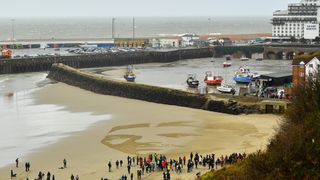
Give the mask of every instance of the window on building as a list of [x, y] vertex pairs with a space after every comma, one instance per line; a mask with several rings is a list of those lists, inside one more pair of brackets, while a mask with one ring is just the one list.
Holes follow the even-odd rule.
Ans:
[[304, 77], [304, 73], [302, 72], [301, 71], [299, 75], [301, 76], [299, 77]]
[[309, 68], [313, 68], [313, 64], [309, 64]]
[[309, 72], [309, 77], [312, 77], [313, 75], [313, 73]]

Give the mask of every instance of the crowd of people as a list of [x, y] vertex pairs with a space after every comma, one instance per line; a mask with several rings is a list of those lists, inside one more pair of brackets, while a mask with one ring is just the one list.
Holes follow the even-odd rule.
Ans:
[[[246, 154], [234, 153], [229, 155], [221, 156], [217, 158], [215, 154], [201, 155], [197, 153], [194, 154], [191, 152], [188, 158], [185, 156], [178, 157], [177, 159], [167, 158], [166, 155], [154, 153], [155, 154], [150, 154], [144, 157], [140, 156], [130, 157], [129, 155], [127, 158], [126, 169], [127, 173], [124, 173], [118, 180], [126, 180], [128, 179], [133, 180], [135, 176], [132, 167], [138, 167], [136, 173], [136, 179], [140, 180], [143, 176], [148, 175], [155, 172], [162, 172], [163, 176], [163, 180], [171, 180], [171, 173], [181, 174], [184, 168], [188, 174], [197, 169], [201, 166], [204, 168], [208, 168], [208, 170], [212, 170], [217, 169], [226, 165], [237, 163], [241, 161], [246, 158]], [[113, 162], [115, 165], [115, 171], [121, 169], [124, 165], [123, 160], [116, 160], [115, 162], [109, 161], [107, 164], [107, 170], [109, 173], [113, 171]], [[44, 173], [40, 171], [35, 179], [36, 180], [55, 180], [55, 175], [51, 174], [50, 172]], [[78, 175], [71, 174], [70, 179], [73, 180], [80, 180]], [[63, 159], [63, 166], [58, 168], [63, 169], [67, 168], [67, 163], [66, 159]], [[26, 172], [30, 171], [30, 161], [25, 163]], [[18, 175], [11, 169], [11, 179], [15, 178]], [[20, 160], [16, 159], [16, 168], [19, 168], [19, 161]], [[102, 177], [101, 180], [109, 180], [109, 178]], [[195, 175], [200, 176], [200, 171]]]
[[[155, 172], [163, 172], [163, 180], [170, 180], [171, 176], [170, 173], [174, 172], [178, 174], [182, 173], [182, 169], [185, 167], [187, 173], [191, 173], [194, 169], [198, 169], [199, 166], [213, 170], [223, 166], [232, 164], [237, 163], [243, 160], [246, 156], [246, 154], [236, 153], [229, 155], [222, 156], [218, 158], [215, 158], [215, 154], [204, 155], [200, 155], [197, 153], [193, 154], [191, 151], [189, 158], [185, 156], [174, 159], [168, 159], [165, 155], [159, 154], [151, 154], [145, 157], [135, 156], [137, 157], [133, 157], [127, 156], [127, 171], [128, 177], [126, 174], [121, 176], [118, 180], [125, 180], [129, 179], [133, 180], [134, 176], [131, 171], [131, 167], [138, 166], [137, 174], [136, 178], [139, 180], [141, 179], [143, 175], [148, 174]], [[117, 170], [119, 167], [119, 161], [122, 168], [123, 160], [116, 160], [115, 162]], [[109, 173], [111, 170], [112, 164], [109, 160], [108, 167]], [[109, 178], [101, 178], [101, 180], [105, 180]], [[197, 175], [201, 175], [198, 172]]]

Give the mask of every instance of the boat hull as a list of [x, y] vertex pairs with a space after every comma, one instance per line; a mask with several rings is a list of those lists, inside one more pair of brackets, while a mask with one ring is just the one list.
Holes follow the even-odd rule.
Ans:
[[125, 79], [129, 82], [135, 82], [136, 77], [132, 76], [124, 76]]
[[203, 81], [208, 85], [214, 86], [217, 85], [221, 85], [222, 81], [223, 80], [218, 80], [214, 81], [206, 80], [207, 81]]
[[253, 81], [253, 78], [249, 77], [235, 77], [233, 78], [235, 82], [240, 83], [249, 83]]
[[249, 61], [249, 58], [241, 58], [241, 61]]
[[187, 82], [188, 86], [188, 87], [193, 88], [197, 88], [199, 86], [199, 82]]
[[217, 88], [218, 91], [222, 93], [226, 93], [231, 94], [232, 92], [232, 88], [231, 90], [221, 89]]
[[199, 84], [188, 84], [188, 87], [193, 88], [198, 88]]

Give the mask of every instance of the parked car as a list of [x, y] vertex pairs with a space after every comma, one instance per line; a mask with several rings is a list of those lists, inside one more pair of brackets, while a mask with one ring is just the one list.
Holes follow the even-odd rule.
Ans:
[[278, 91], [278, 89], [274, 87], [268, 87], [264, 89], [264, 92], [267, 98], [279, 98]]

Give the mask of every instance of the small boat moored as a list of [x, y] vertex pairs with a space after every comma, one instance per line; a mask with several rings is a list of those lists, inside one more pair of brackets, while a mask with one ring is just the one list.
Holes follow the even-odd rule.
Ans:
[[128, 66], [126, 71], [124, 77], [128, 82], [134, 82], [136, 78], [135, 74], [133, 72], [133, 66], [131, 65], [129, 66]]
[[256, 58], [256, 61], [262, 61], [264, 59], [262, 58]]
[[246, 57], [242, 57], [241, 60], [242, 61], [248, 61], [250, 59]]
[[229, 62], [224, 62], [223, 65], [223, 67], [230, 67], [232, 64]]
[[235, 94], [235, 90], [233, 86], [225, 84], [221, 84], [223, 85], [217, 87], [217, 90], [220, 92], [224, 93], [228, 93]]
[[245, 66], [241, 66], [237, 72], [236, 71], [234, 78], [232, 79], [238, 83], [250, 83], [250, 82], [255, 80], [261, 76], [257, 73], [252, 73], [249, 68], [248, 66], [244, 65]]
[[206, 74], [204, 81], [207, 85], [220, 85], [222, 83], [223, 79], [221, 76], [213, 76], [211, 72], [209, 71], [207, 71]]
[[227, 61], [231, 60], [231, 55], [226, 55], [225, 58]]
[[195, 74], [189, 74], [187, 78], [186, 83], [187, 83], [189, 87], [193, 88], [197, 88], [199, 85], [199, 81], [197, 79]]

